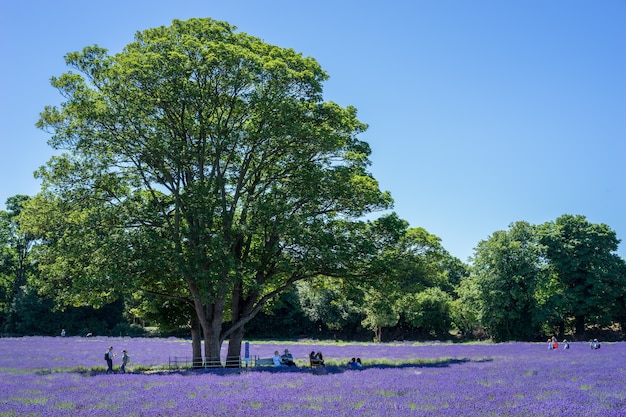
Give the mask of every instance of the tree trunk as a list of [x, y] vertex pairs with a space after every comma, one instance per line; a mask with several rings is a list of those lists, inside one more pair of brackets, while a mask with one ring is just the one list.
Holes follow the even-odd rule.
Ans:
[[243, 340], [244, 334], [244, 326], [241, 326], [231, 334], [229, 340], [228, 345], [227, 362], [226, 367], [240, 367], [241, 348]]
[[223, 319], [224, 300], [219, 298], [216, 302], [207, 308], [207, 316], [203, 317], [204, 318], [202, 327], [205, 340], [205, 362], [207, 367], [221, 367], [221, 341], [220, 336]]
[[192, 358], [194, 368], [198, 368], [202, 367], [203, 363], [202, 358], [201, 333], [200, 327], [197, 319], [192, 318], [190, 322], [191, 329], [192, 345]]
[[558, 339], [562, 339], [564, 337], [566, 328], [564, 320], [560, 320], [555, 323], [555, 324], [553, 328], [553, 332], [557, 334], [556, 335]]
[[585, 331], [585, 316], [583, 315], [578, 315], [580, 316], [575, 316], [575, 329], [576, 335], [581, 337], [584, 335]]
[[[256, 299], [257, 293], [252, 290], [247, 298], [244, 299], [241, 281], [237, 281], [233, 287], [231, 296], [232, 302], [232, 318], [231, 325], [234, 327], [243, 320], [244, 317], [250, 313], [254, 304], [253, 300]], [[229, 336], [227, 359], [226, 367], [240, 367], [241, 347], [245, 332], [243, 324], [231, 332]]]
[[188, 282], [190, 293], [193, 299], [193, 303], [195, 312], [204, 337], [205, 359], [205, 366], [210, 367], [221, 367], [221, 343], [220, 334], [222, 325], [225, 302], [224, 298], [215, 298], [214, 303], [204, 306], [201, 301], [200, 291], [191, 278]]

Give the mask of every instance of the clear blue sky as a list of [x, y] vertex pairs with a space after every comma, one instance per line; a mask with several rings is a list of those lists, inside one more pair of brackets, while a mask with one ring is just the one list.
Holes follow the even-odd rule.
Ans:
[[[48, 135], [33, 126], [45, 105], [58, 105], [62, 97], [49, 85], [49, 77], [66, 72], [63, 55], [95, 43], [114, 53], [132, 41], [136, 31], [171, 23], [174, 18], [209, 17], [235, 25], [241, 31], [317, 59], [331, 77], [325, 86], [325, 99], [357, 107], [360, 119], [371, 127], [361, 138], [373, 147], [371, 172], [395, 199], [395, 211], [414, 227], [422, 227], [441, 238], [445, 248], [465, 262], [479, 241], [521, 219], [537, 225], [566, 214], [582, 214], [591, 222], [608, 224], [624, 241], [626, 232], [626, 0], [480, 1], [411, 0], [382, 2], [269, 0], [259, 1], [165, 1], [111, 0], [104, 2], [66, 1], [4, 1], [0, 6], [0, 38], [2, 55], [0, 66], [0, 209], [9, 196], [20, 194], [34, 195], [40, 188], [32, 173], [53, 155], [47, 144]], [[619, 254], [626, 259], [626, 242], [620, 245]]]

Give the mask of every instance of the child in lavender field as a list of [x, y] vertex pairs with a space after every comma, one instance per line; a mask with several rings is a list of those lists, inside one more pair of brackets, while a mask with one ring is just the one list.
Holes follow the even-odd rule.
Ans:
[[126, 372], [126, 366], [130, 359], [131, 358], [127, 355], [127, 351], [125, 350], [122, 351], [123, 355], [122, 360], [122, 364], [120, 368], [121, 372], [124, 373]]

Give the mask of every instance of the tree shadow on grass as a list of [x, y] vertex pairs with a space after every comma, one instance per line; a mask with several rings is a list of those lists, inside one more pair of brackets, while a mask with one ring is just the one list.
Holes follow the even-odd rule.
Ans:
[[[391, 363], [382, 363], [370, 362], [361, 368], [356, 368], [345, 365], [330, 365], [312, 368], [307, 366], [300, 367], [296, 366], [291, 367], [285, 366], [276, 367], [274, 366], [258, 366], [238, 368], [225, 368], [221, 367], [213, 368], [202, 368], [159, 369], [151, 371], [142, 370], [140, 371], [129, 371], [125, 374], [162, 375], [170, 375], [174, 374], [185, 375], [196, 375], [207, 374], [223, 376], [253, 372], [276, 373], [306, 373], [316, 375], [325, 375], [338, 374], [346, 372], [361, 372], [370, 369], [409, 369], [432, 368], [443, 368], [471, 362], [492, 362], [493, 358], [441, 358], [429, 360], [407, 362]], [[74, 371], [80, 373], [86, 376], [93, 376], [107, 374], [104, 370], [92, 370]], [[118, 371], [110, 375], [122, 375]]]
[[422, 362], [392, 363], [369, 363], [361, 368], [355, 368], [345, 365], [330, 365], [312, 368], [308, 367], [294, 367], [282, 366], [278, 367], [270, 366], [260, 366], [244, 368], [232, 369], [227, 368], [190, 370], [182, 371], [182, 373], [189, 374], [208, 373], [220, 375], [231, 375], [234, 373], [259, 372], [270, 373], [306, 373], [317, 375], [321, 375], [338, 374], [346, 372], [361, 372], [370, 369], [396, 369], [441, 368], [471, 362], [490, 362], [494, 360], [490, 358], [471, 359], [469, 358], [441, 358], [443, 359], [430, 360]]
[[361, 372], [370, 369], [406, 369], [429, 368], [442, 368], [474, 361], [468, 358], [446, 358], [441, 360], [413, 363], [370, 363], [360, 368], [356, 368], [345, 365], [339, 366], [329, 366], [311, 369], [307, 368], [310, 373], [323, 375], [326, 374], [334, 374], [348, 372]]

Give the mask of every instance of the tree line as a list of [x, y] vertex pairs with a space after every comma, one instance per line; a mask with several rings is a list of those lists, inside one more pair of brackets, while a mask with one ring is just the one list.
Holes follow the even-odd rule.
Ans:
[[[580, 216], [562, 216], [550, 226], [531, 227], [519, 237], [513, 230], [498, 232], [478, 246], [471, 267], [448, 254], [439, 238], [389, 213], [368, 221], [365, 215], [391, 209], [394, 202], [368, 171], [370, 147], [357, 136], [367, 129], [352, 106], [343, 107], [323, 99], [323, 82], [329, 77], [314, 59], [261, 41], [224, 22], [207, 19], [174, 20], [171, 26], [143, 30], [119, 53], [110, 55], [106, 49], [92, 45], [64, 57], [71, 70], [51, 80], [65, 100], [60, 106], [48, 106], [42, 112], [37, 126], [51, 134], [49, 143], [59, 153], [37, 172], [43, 190], [32, 198], [17, 197], [4, 214], [3, 255], [3, 307], [5, 322], [18, 293], [52, 297], [56, 309], [89, 307], [97, 310], [123, 299], [126, 317], [156, 323], [164, 328], [185, 328], [190, 332], [194, 360], [219, 361], [221, 346], [227, 339], [229, 355], [238, 356], [247, 329], [261, 329], [288, 309], [295, 323], [314, 322], [319, 331], [357, 333], [367, 330], [381, 341], [390, 330], [445, 338], [452, 328], [465, 336], [482, 329], [493, 339], [530, 338], [546, 332], [567, 332], [573, 321], [576, 332], [623, 321], [624, 262], [615, 253], [619, 240], [607, 226], [589, 224]], [[519, 295], [506, 292], [510, 286], [519, 286]]]
[[[321, 275], [299, 282], [267, 303], [247, 326], [247, 337], [272, 338], [314, 337], [356, 340], [445, 339], [541, 340], [550, 335], [583, 339], [594, 332], [612, 328], [622, 335], [626, 325], [626, 262], [615, 253], [619, 240], [607, 225], [589, 223], [584, 216], [564, 215], [552, 222], [536, 226], [523, 221], [512, 223], [508, 230], [497, 231], [477, 245], [469, 265], [452, 256], [441, 246], [440, 239], [421, 228], [409, 228], [407, 223], [392, 213], [371, 223], [372, 228], [386, 222], [387, 230], [394, 229], [397, 239], [392, 242], [379, 242], [384, 248], [370, 271], [358, 277], [333, 277]], [[0, 212], [1, 251], [0, 332], [13, 335], [58, 335], [61, 326], [73, 335], [145, 335], [146, 323], [158, 329], [157, 334], [189, 336], [193, 320], [193, 311], [175, 298], [136, 290], [96, 309], [87, 302], [80, 306], [63, 304], [58, 289], [51, 290], [38, 267], [37, 245], [45, 244], [19, 228], [19, 216], [30, 197], [19, 195], [7, 199], [7, 210]]]

